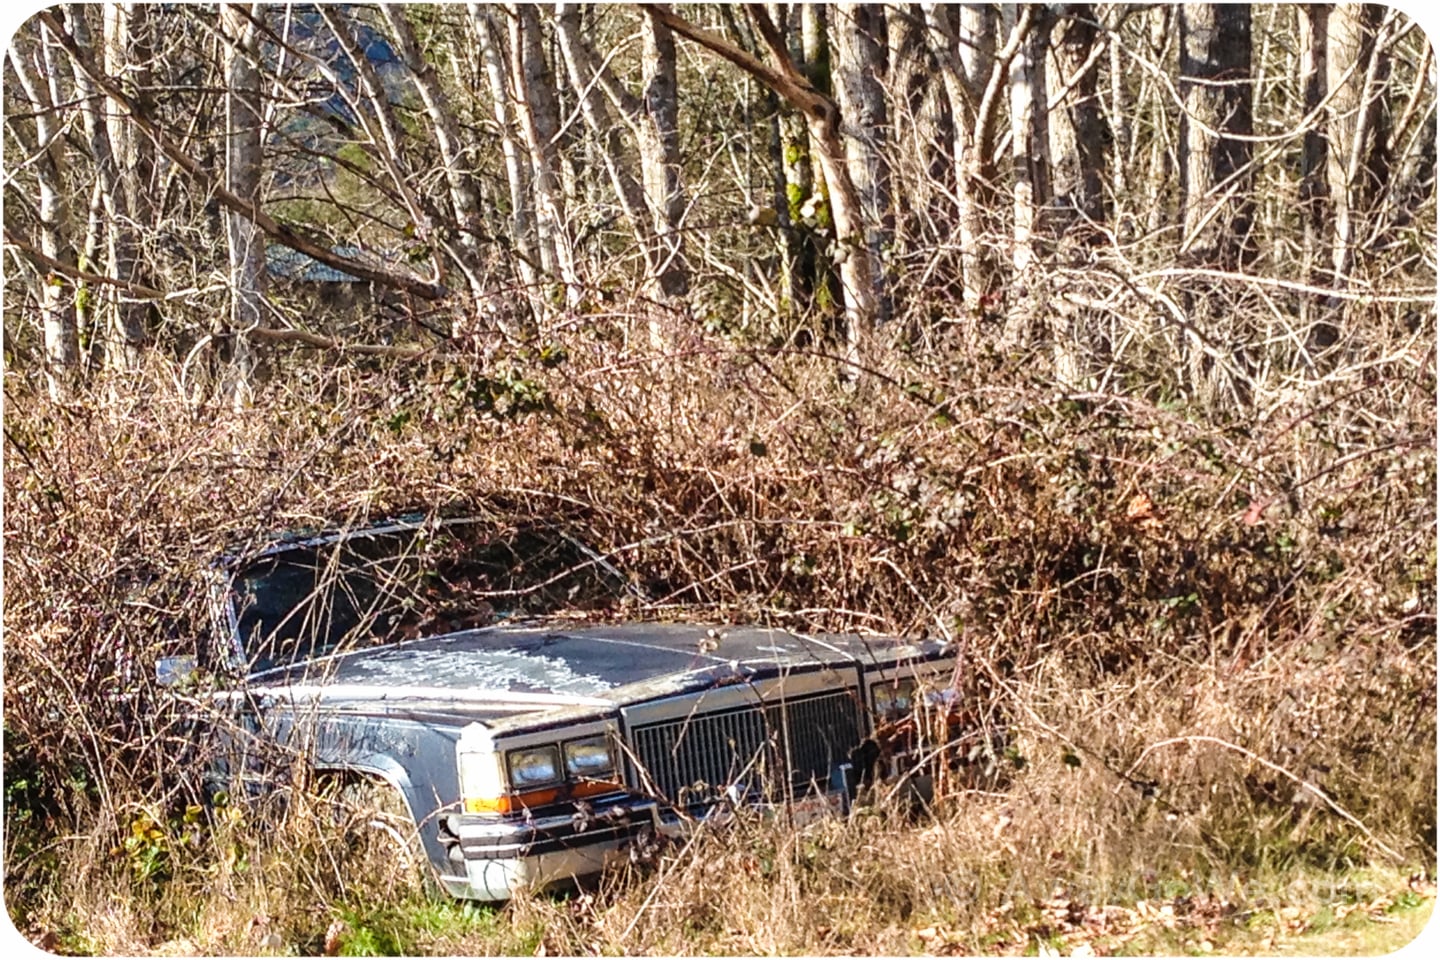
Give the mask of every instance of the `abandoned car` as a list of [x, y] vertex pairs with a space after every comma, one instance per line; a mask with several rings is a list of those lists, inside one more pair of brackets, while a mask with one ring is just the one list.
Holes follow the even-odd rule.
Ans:
[[[530, 532], [500, 538], [477, 521], [414, 518], [361, 529], [286, 539], [223, 561], [217, 579], [214, 638], [198, 655], [212, 675], [239, 681], [207, 688], [223, 709], [230, 781], [274, 775], [276, 751], [316, 772], [361, 776], [394, 789], [444, 890], [457, 897], [490, 901], [597, 873], [613, 858], [679, 834], [735, 805], [755, 804], [798, 818], [845, 810], [862, 786], [912, 774], [922, 784], [937, 743], [963, 739], [954, 688], [955, 653], [941, 643], [853, 635], [815, 635], [764, 627], [707, 627], [686, 623], [598, 622], [590, 584], [617, 579], [620, 571], [571, 537]], [[587, 619], [533, 619], [514, 612], [520, 602], [539, 603], [543, 594], [591, 612]], [[158, 666], [167, 683], [180, 683], [196, 669], [195, 656], [165, 658]]]

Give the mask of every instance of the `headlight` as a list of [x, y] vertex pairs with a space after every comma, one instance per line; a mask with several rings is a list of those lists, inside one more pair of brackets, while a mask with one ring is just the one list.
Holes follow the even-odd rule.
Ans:
[[553, 783], [561, 779], [558, 751], [555, 746], [542, 746], [509, 751], [507, 758], [510, 784], [513, 789], [520, 790]]
[[603, 736], [566, 743], [564, 749], [566, 769], [569, 776], [580, 779], [607, 779], [614, 776], [614, 764], [607, 738]]
[[901, 679], [893, 682], [882, 682], [875, 685], [872, 694], [876, 713], [883, 718], [893, 718], [903, 716], [910, 712], [917, 683], [912, 679]]

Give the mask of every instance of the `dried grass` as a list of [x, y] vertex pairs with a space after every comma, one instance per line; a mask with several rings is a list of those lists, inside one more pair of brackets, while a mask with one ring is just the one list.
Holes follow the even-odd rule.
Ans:
[[[649, 600], [619, 599], [605, 615], [765, 621], [798, 627], [930, 633], [957, 641], [980, 710], [1009, 717], [1011, 780], [1002, 791], [944, 793], [922, 818], [887, 808], [799, 831], [748, 819], [666, 853], [660, 864], [570, 899], [533, 898], [438, 933], [394, 919], [404, 943], [443, 951], [901, 953], [935, 945], [915, 932], [940, 925], [976, 951], [1009, 935], [997, 909], [1067, 896], [1095, 905], [1182, 888], [1232, 903], [1263, 900], [1308, 869], [1340, 874], [1397, 852], [1410, 865], [1435, 862], [1434, 354], [1360, 349], [1351, 375], [1323, 378], [1238, 414], [1150, 390], [1058, 392], [1021, 359], [883, 353], [855, 387], [836, 382], [832, 361], [809, 351], [744, 349], [687, 333], [666, 356], [620, 351], [596, 321], [535, 352], [324, 368], [283, 361], [247, 411], [187, 400], [159, 357], [142, 377], [61, 405], [12, 372], [6, 376], [5, 564], [6, 902], [22, 930], [64, 932], [61, 947], [105, 952], [322, 950], [330, 924], [375, 925], [377, 904], [423, 904], [414, 882], [340, 866], [334, 827], [297, 786], [283, 812], [208, 813], [186, 825], [183, 810], [200, 801], [194, 769], [178, 769], [178, 718], [148, 679], [157, 654], [186, 651], [205, 628], [201, 576], [214, 554], [275, 529], [365, 521], [415, 507], [485, 513], [501, 528], [554, 523], [617, 566]], [[122, 844], [143, 812], [162, 833], [151, 873]], [[1319, 787], [1361, 830], [1273, 767]]]

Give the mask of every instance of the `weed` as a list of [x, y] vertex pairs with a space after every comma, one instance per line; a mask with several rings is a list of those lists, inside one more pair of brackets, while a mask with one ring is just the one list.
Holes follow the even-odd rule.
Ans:
[[[941, 369], [921, 354], [885, 356], [874, 379], [838, 387], [826, 362], [801, 353], [731, 348], [717, 340], [655, 366], [579, 329], [556, 338], [548, 356], [469, 370], [443, 364], [323, 370], [267, 386], [249, 411], [194, 406], [174, 396], [163, 364], [108, 402], [56, 404], [14, 375], [7, 381], [5, 498], [6, 898], [17, 926], [98, 952], [145, 952], [183, 941], [203, 952], [320, 951], [330, 921], [345, 921], [344, 952], [911, 952], [919, 929], [945, 928], [926, 943], [1018, 951], [1059, 887], [1085, 907], [1187, 900], [1267, 912], [1288, 901], [1330, 903], [1325, 892], [1290, 889], [1294, 877], [1333, 878], [1395, 859], [1434, 869], [1434, 452], [1428, 441], [1369, 454], [1349, 439], [1365, 416], [1387, 416], [1404, 436], [1433, 437], [1433, 403], [1411, 370], [1393, 362], [1384, 395], [1329, 404], [1327, 421], [1306, 427], [1336, 446], [1284, 444], [1321, 400], [1295, 395], [1241, 425], [1144, 394], [1056, 398], [1010, 368]], [[271, 532], [369, 520], [417, 508], [482, 514], [507, 531], [559, 528], [615, 566], [626, 590], [600, 589], [591, 615], [756, 620], [811, 630], [873, 630], [947, 637], [963, 652], [956, 682], [980, 719], [1006, 718], [1005, 785], [948, 784], [925, 814], [879, 807], [797, 831], [743, 818], [571, 899], [525, 898], [497, 910], [436, 903], [416, 881], [347, 840], [303, 776], [283, 783], [284, 804], [210, 803], [187, 743], [185, 710], [152, 682], [157, 656], [192, 653], [206, 632], [205, 573], [210, 557]], [[1305, 491], [1253, 510], [1283, 478], [1313, 477]], [[531, 595], [529, 613], [566, 600]]]

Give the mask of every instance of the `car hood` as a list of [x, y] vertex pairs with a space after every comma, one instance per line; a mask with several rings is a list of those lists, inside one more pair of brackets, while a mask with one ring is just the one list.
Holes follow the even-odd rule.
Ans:
[[853, 662], [892, 659], [909, 648], [904, 641], [843, 635], [809, 636], [778, 629], [750, 627], [714, 628], [692, 624], [548, 625], [491, 627], [366, 648], [255, 674], [249, 678], [252, 691], [307, 693], [330, 701], [464, 703], [504, 713], [570, 706], [611, 707], [634, 699], [630, 692], [662, 677], [675, 678], [680, 688], [709, 685], [727, 678]]

